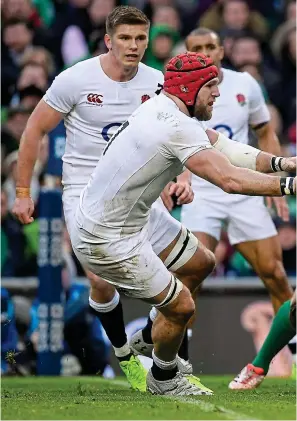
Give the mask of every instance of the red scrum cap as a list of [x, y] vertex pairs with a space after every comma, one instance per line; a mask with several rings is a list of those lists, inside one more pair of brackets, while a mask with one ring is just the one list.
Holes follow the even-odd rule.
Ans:
[[191, 52], [185, 52], [187, 53], [180, 54], [172, 58], [167, 64], [164, 77], [164, 85], [163, 87], [164, 91], [181, 99], [189, 108], [195, 104], [197, 94], [203, 85], [212, 79], [218, 77], [218, 70], [211, 59], [203, 54]]

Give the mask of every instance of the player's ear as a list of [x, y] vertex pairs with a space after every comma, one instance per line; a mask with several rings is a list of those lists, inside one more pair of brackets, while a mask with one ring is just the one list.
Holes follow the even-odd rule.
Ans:
[[222, 46], [220, 46], [220, 59], [221, 61], [224, 57], [224, 47]]
[[104, 37], [104, 41], [106, 46], [108, 50], [111, 50], [112, 49], [112, 45], [111, 38], [109, 34], [105, 34]]

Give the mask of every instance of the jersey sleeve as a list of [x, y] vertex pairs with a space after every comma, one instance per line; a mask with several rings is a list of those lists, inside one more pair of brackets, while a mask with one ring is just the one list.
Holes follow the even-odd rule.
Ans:
[[168, 137], [168, 141], [163, 145], [161, 152], [168, 158], [178, 158], [183, 165], [190, 157], [199, 152], [205, 149], [213, 148], [205, 131], [201, 126], [199, 122], [192, 119], [187, 119], [187, 121], [183, 122], [177, 127], [173, 128], [172, 133]]
[[265, 103], [265, 100], [261, 88], [259, 84], [252, 76], [245, 72], [245, 77], [247, 78], [249, 85], [249, 124], [254, 126], [263, 123], [270, 121], [270, 114], [268, 109]]
[[80, 78], [74, 78], [71, 71], [71, 67], [58, 75], [54, 80], [52, 84], [46, 92], [43, 99], [47, 104], [59, 112], [65, 114], [69, 113], [76, 104], [78, 100], [78, 91], [77, 82]]

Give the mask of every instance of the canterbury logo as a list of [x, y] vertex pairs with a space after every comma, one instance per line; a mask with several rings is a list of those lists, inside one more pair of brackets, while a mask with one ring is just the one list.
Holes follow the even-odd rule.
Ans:
[[91, 93], [87, 95], [87, 101], [91, 103], [100, 104], [103, 102], [103, 95]]

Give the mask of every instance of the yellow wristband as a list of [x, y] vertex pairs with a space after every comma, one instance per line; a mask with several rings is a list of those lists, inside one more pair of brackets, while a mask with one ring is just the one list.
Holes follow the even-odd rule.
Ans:
[[32, 197], [30, 195], [30, 188], [24, 187], [16, 187], [16, 197], [19, 198], [28, 198]]

